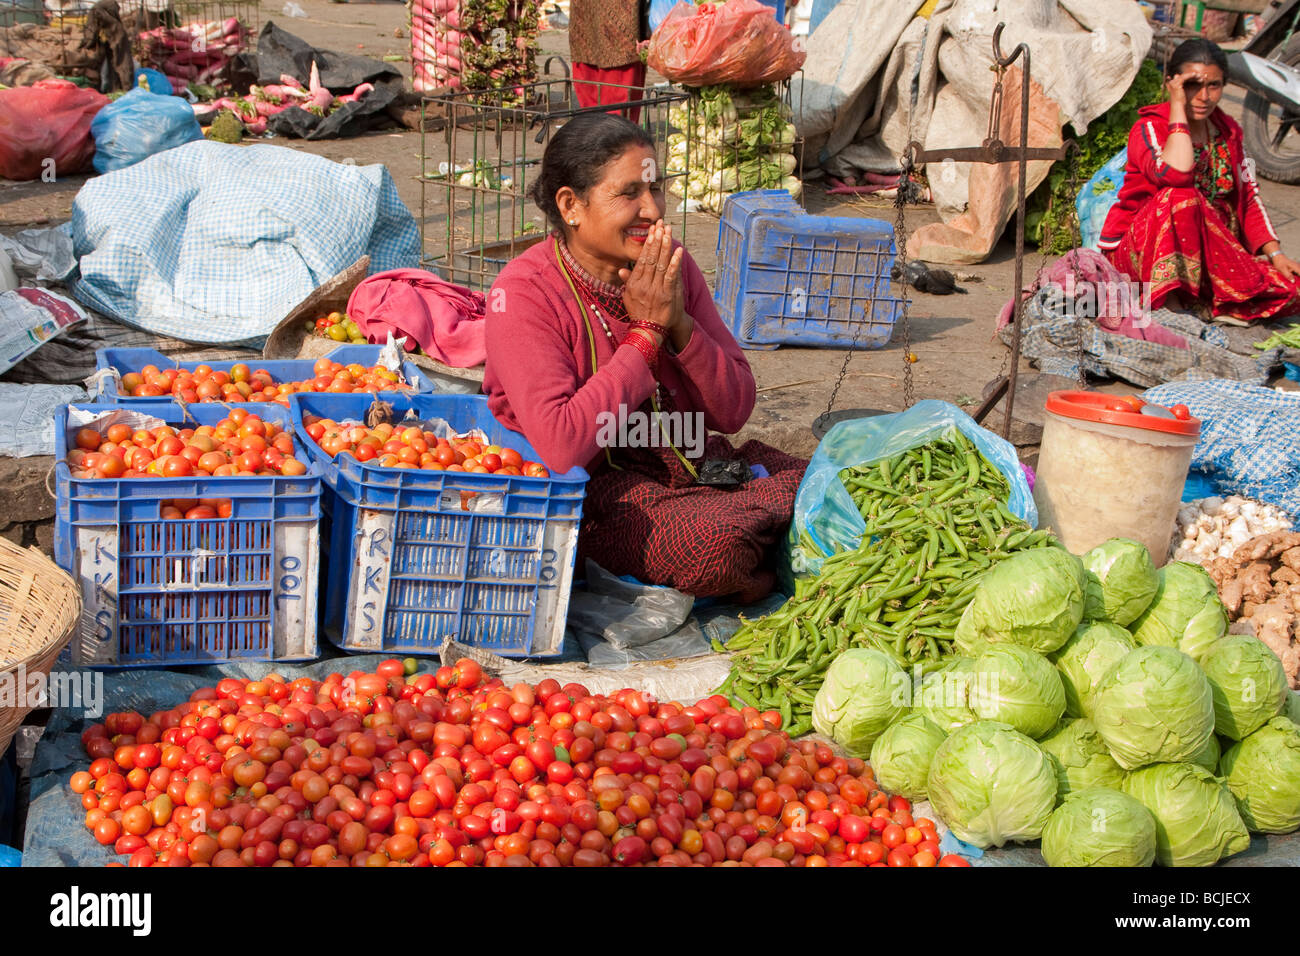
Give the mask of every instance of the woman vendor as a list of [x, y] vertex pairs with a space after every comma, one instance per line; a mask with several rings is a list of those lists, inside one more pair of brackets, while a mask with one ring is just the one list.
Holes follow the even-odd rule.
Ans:
[[[573, 88], [580, 107], [587, 108], [602, 105], [615, 105], [639, 98], [646, 76], [646, 66], [640, 59], [637, 48], [643, 34], [643, 3], [639, 0], [571, 0], [569, 34], [570, 57], [573, 63]], [[627, 111], [631, 122], [637, 122], [640, 110], [635, 107]]]
[[[775, 584], [770, 552], [788, 526], [805, 462], [751, 440], [736, 450], [719, 434], [703, 440], [704, 430], [739, 432], [754, 408], [757, 386], [744, 354], [720, 318], [701, 270], [662, 221], [665, 208], [652, 140], [639, 126], [619, 117], [602, 113], [581, 115], [562, 126], [548, 145], [531, 195], [556, 231], [504, 267], [488, 296], [485, 387], [491, 410], [504, 425], [524, 434], [553, 473], [581, 465], [591, 473], [579, 540], [579, 559], [590, 558], [605, 569], [700, 596], [732, 595], [745, 604], [765, 597]], [[640, 415], [643, 422], [659, 411], [680, 423], [688, 416], [701, 425], [695, 449], [667, 440], [674, 429], [662, 428], [653, 440], [610, 441], [610, 422]], [[757, 476], [733, 488], [700, 485], [695, 478], [705, 459], [739, 460]]]
[[1167, 102], [1143, 107], [1129, 137], [1125, 179], [1103, 226], [1099, 247], [1115, 267], [1135, 281], [1149, 283], [1152, 308], [1158, 308], [1175, 293], [1186, 307], [1231, 322], [1241, 323], [1300, 313], [1300, 266], [1285, 254], [1260, 199], [1252, 162], [1244, 154], [1242, 128], [1219, 108], [1228, 65], [1223, 50], [1201, 37], [1182, 42], [1169, 59], [1166, 78]]

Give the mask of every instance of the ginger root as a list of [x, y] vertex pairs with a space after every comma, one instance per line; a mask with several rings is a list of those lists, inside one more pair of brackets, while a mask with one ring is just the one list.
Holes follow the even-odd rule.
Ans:
[[1254, 538], [1238, 548], [1230, 559], [1216, 558], [1204, 565], [1215, 582], [1231, 622], [1229, 633], [1256, 636], [1276, 654], [1282, 663], [1291, 688], [1300, 689], [1300, 628], [1296, 616], [1300, 609], [1300, 533], [1292, 531], [1277, 531]]

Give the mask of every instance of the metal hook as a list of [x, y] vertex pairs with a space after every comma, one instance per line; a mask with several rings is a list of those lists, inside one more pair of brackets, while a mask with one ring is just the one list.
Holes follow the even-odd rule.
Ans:
[[1026, 65], [1028, 62], [1028, 47], [1026, 43], [1022, 42], [1014, 49], [1009, 57], [1004, 55], [1001, 51], [1000, 40], [1001, 35], [1006, 25], [1005, 22], [999, 22], [994, 31], [993, 38], [993, 48], [994, 56], [998, 66], [1004, 69], [1009, 66], [1024, 52], [1026, 56]]

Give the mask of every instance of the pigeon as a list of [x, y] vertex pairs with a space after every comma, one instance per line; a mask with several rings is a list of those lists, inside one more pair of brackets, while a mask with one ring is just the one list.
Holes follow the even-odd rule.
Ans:
[[[967, 294], [967, 290], [957, 285], [956, 279], [952, 273], [945, 270], [928, 266], [925, 262], [918, 260], [908, 261], [905, 267], [907, 284], [920, 292], [935, 295], [945, 295], [955, 293]], [[903, 273], [896, 262], [891, 270], [891, 278], [899, 279]]]

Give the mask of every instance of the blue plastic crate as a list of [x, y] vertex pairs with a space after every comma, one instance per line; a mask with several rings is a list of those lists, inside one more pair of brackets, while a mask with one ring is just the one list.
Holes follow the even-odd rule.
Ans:
[[[546, 657], [561, 654], [587, 473], [579, 467], [550, 479], [382, 467], [343, 454], [333, 461], [303, 432], [305, 414], [339, 421], [362, 420], [371, 404], [370, 396], [305, 393], [290, 396], [290, 414], [315, 461], [323, 467], [328, 533], [324, 627], [327, 638], [347, 651], [434, 654], [449, 637], [506, 656]], [[399, 418], [412, 408], [420, 419], [443, 419], [460, 432], [481, 428], [494, 443], [512, 446], [528, 460], [540, 458], [525, 439], [495, 421], [483, 396], [421, 395], [390, 399]], [[467, 502], [461, 492], [475, 493]]]
[[[321, 469], [301, 443], [295, 442], [295, 456], [309, 466], [304, 476], [73, 479], [66, 460], [69, 407], [100, 413], [139, 411], [108, 404], [65, 406], [56, 413], [56, 561], [79, 582], [84, 606], [83, 622], [68, 651], [69, 664], [99, 667], [169, 666], [239, 660], [305, 660], [317, 657]], [[233, 506], [230, 518], [210, 520], [162, 520], [163, 499], [229, 498]], [[229, 411], [219, 405], [192, 405], [185, 409], [171, 403], [142, 412], [177, 426], [218, 423]], [[262, 417], [288, 430], [288, 411], [273, 405]]]
[[[296, 382], [314, 377], [314, 359], [193, 362], [179, 363], [154, 349], [138, 348], [109, 348], [96, 350], [96, 371], [115, 370], [118, 376], [131, 372], [138, 372], [150, 364], [162, 369], [174, 367], [192, 371], [200, 364], [206, 364], [215, 371], [229, 372], [235, 364], [246, 364], [253, 370], [265, 370], [272, 375], [276, 383]], [[173, 404], [172, 396], [144, 397], [136, 398], [121, 394], [114, 376], [96, 375], [97, 393], [91, 396], [97, 401], [114, 404], [125, 404], [144, 409]], [[356, 363], [369, 367], [377, 363], [382, 345], [340, 345], [324, 356], [343, 365]], [[402, 365], [402, 375], [415, 392], [424, 393], [439, 390], [428, 376], [408, 359]], [[250, 403], [254, 406], [268, 407], [277, 403]]]
[[904, 301], [891, 293], [890, 273], [895, 257], [893, 226], [883, 221], [850, 217], [826, 217], [805, 214], [783, 191], [766, 190], [735, 194], [728, 199], [720, 220], [717, 248], [718, 275], [715, 296], [721, 315], [743, 348], [772, 349], [783, 344], [839, 348], [854, 345], [864, 348], [880, 348], [887, 344]]

